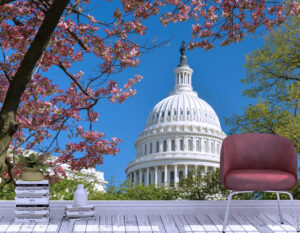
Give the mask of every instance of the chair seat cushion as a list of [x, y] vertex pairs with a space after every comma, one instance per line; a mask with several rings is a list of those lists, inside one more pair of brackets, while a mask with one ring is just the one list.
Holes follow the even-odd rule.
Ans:
[[246, 191], [250, 190], [257, 191], [263, 191], [272, 190], [277, 191], [282, 190], [280, 191], [288, 190], [294, 187], [296, 183], [296, 179], [294, 175], [288, 172], [280, 170], [262, 169], [241, 169], [239, 170], [232, 170], [227, 173], [225, 177], [225, 187], [232, 190], [241, 191]]

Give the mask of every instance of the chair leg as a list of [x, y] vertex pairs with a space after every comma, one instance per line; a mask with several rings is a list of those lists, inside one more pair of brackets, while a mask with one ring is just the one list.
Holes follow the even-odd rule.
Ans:
[[222, 233], [225, 233], [226, 232], [226, 228], [228, 219], [230, 204], [231, 199], [233, 194], [232, 190], [228, 196], [227, 204], [226, 206], [225, 215], [223, 227]]
[[291, 205], [293, 212], [295, 224], [297, 232], [300, 232], [300, 230], [299, 225], [298, 225], [296, 216], [295, 211], [294, 205], [293, 198], [292, 194], [288, 192], [284, 192], [289, 195], [291, 201]]
[[284, 224], [284, 221], [282, 215], [280, 204], [280, 197], [279, 192], [276, 192], [277, 197], [277, 201], [279, 212], [281, 224]]

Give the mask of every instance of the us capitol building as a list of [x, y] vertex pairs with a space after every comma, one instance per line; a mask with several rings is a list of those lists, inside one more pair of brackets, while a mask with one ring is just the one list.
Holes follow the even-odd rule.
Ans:
[[135, 143], [136, 153], [136, 159], [132, 161], [127, 165], [126, 170], [127, 177], [133, 184], [142, 183], [146, 185], [152, 184], [159, 185], [175, 185], [183, 176], [187, 176], [190, 172], [197, 169], [203, 172], [208, 172], [216, 169], [219, 165], [221, 144], [226, 135], [222, 130], [220, 124], [218, 117], [212, 107], [198, 96], [197, 92], [193, 91], [192, 84], [192, 76], [193, 70], [189, 67], [185, 53], [185, 44], [183, 41], [180, 51], [181, 55], [180, 60], [180, 64], [174, 69], [175, 79], [175, 83], [174, 90], [170, 92], [168, 97], [162, 100], [154, 106], [148, 117], [144, 131], [139, 136]]

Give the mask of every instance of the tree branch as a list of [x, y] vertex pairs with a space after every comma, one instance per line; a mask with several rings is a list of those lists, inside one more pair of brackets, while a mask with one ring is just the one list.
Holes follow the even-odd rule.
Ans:
[[90, 98], [95, 101], [97, 99], [95, 99], [91, 97], [90, 96], [83, 88], [79, 82], [74, 78], [72, 74], [68, 72], [61, 62], [60, 61], [58, 67], [62, 69], [68, 77], [69, 77], [74, 81], [77, 86], [82, 92], [84, 94]]
[[88, 50], [83, 41], [79, 39], [77, 35], [73, 32], [71, 30], [67, 29], [67, 32], [77, 41], [81, 48], [85, 50], [86, 52]]

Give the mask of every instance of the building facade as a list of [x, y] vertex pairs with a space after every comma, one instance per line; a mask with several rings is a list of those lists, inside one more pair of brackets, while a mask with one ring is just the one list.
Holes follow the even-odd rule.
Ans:
[[226, 135], [222, 130], [220, 124], [218, 117], [212, 107], [198, 96], [192, 87], [192, 78], [193, 70], [189, 67], [185, 53], [184, 43], [180, 50], [181, 54], [180, 63], [174, 70], [175, 78], [175, 85], [174, 90], [170, 92], [168, 97], [162, 100], [154, 106], [148, 117], [144, 131], [139, 136], [135, 143], [136, 153], [136, 159], [132, 161], [127, 165], [126, 170], [127, 177], [133, 184], [142, 183], [146, 185], [152, 184], [159, 185], [175, 185], [182, 177], [187, 175], [194, 170], [199, 170], [204, 172], [208, 172], [219, 167], [221, 144]]

